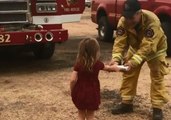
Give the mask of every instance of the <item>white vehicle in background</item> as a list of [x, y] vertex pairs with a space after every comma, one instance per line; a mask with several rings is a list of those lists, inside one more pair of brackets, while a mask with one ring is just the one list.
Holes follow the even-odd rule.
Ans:
[[91, 6], [91, 4], [92, 0], [85, 0], [85, 6], [90, 8]]

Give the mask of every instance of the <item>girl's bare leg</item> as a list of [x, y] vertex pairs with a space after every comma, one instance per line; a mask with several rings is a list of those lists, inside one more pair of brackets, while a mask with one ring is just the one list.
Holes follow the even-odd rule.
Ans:
[[84, 110], [78, 110], [78, 120], [85, 120], [86, 118], [86, 111]]
[[94, 115], [95, 111], [93, 111], [87, 110], [86, 116], [86, 120], [94, 120]]

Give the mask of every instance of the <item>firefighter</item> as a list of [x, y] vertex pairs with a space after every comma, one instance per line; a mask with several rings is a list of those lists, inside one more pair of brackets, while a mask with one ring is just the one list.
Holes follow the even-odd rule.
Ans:
[[137, 83], [141, 68], [144, 62], [148, 62], [147, 63], [150, 69], [151, 83], [151, 101], [153, 109], [153, 120], [163, 120], [163, 114], [162, 109], [164, 104], [168, 102], [168, 97], [167, 92], [165, 88], [164, 81], [164, 75], [167, 75], [169, 71], [168, 68], [168, 64], [165, 59], [166, 55], [167, 45], [167, 39], [161, 27], [161, 23], [157, 16], [153, 13], [149, 11], [141, 9], [140, 3], [136, 0], [127, 0], [124, 5], [124, 9], [122, 15], [123, 15], [120, 19], [117, 27], [115, 43], [113, 48], [111, 65], [115, 64], [119, 64], [123, 63], [125, 65], [129, 67], [129, 71], [124, 73], [123, 74], [123, 79], [120, 91], [122, 99], [122, 103], [116, 106], [112, 109], [112, 114], [121, 114], [133, 112], [133, 99], [136, 95]]

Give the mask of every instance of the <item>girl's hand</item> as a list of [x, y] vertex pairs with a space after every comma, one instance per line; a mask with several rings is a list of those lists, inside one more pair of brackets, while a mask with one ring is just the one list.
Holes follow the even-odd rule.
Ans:
[[117, 67], [119, 66], [115, 64], [113, 65], [109, 66], [111, 65], [105, 65], [104, 69], [103, 70], [110, 72], [119, 72], [121, 70]]
[[110, 66], [113, 73], [114, 72], [120, 72], [120, 69], [117, 64], [113, 64], [115, 65]]

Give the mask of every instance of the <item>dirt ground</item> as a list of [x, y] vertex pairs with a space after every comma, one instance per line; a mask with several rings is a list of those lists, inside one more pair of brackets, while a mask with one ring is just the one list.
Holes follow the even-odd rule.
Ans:
[[[32, 54], [23, 54], [14, 56], [2, 56], [0, 60], [0, 120], [68, 120], [76, 120], [77, 110], [74, 106], [71, 100], [69, 89], [69, 80], [70, 76], [77, 52], [78, 42], [82, 39], [88, 36], [97, 37], [96, 25], [91, 22], [89, 9], [84, 14], [80, 23], [73, 23], [65, 24], [63, 28], [69, 29], [70, 37], [68, 41], [62, 44], [57, 45], [55, 54], [52, 59], [48, 60], [36, 60]], [[115, 116], [111, 114], [110, 110], [114, 105], [120, 101], [119, 93], [118, 93], [122, 77], [121, 78], [122, 73], [108, 73], [102, 71], [100, 75], [102, 103], [98, 112], [97, 110], [96, 119], [99, 120], [149, 120], [151, 115], [150, 92], [150, 83], [149, 70], [146, 63], [141, 70], [141, 74], [139, 79], [137, 95], [135, 101], [135, 112], [131, 114], [125, 115], [117, 115]], [[112, 43], [100, 42], [101, 46], [101, 58], [106, 64], [111, 58]], [[171, 120], [171, 103], [168, 103], [164, 110], [165, 120]], [[171, 75], [167, 75], [165, 80], [167, 89], [171, 92]], [[171, 64], [171, 59], [168, 58], [169, 63]]]

